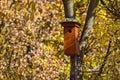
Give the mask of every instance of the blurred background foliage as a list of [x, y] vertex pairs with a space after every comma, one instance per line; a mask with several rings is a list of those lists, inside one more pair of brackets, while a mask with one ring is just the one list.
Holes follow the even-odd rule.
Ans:
[[[63, 28], [60, 24], [60, 22], [64, 21], [64, 14], [62, 0], [0, 0], [0, 80], [69, 80], [70, 74], [69, 75], [70, 68], [70, 64], [69, 57], [65, 56], [63, 50], [63, 45], [64, 39], [63, 32]], [[92, 30], [87, 44], [86, 49], [84, 56], [84, 67], [83, 65], [84, 80], [90, 80], [88, 79], [95, 80], [93, 79], [99, 76], [99, 80], [119, 80], [120, 74], [120, 26], [119, 28], [120, 23], [119, 19], [115, 20], [103, 5], [99, 4], [97, 10], [95, 23]], [[81, 24], [80, 31], [81, 34], [85, 21], [88, 6], [89, 0], [74, 0], [76, 13], [76, 18], [79, 22]]]

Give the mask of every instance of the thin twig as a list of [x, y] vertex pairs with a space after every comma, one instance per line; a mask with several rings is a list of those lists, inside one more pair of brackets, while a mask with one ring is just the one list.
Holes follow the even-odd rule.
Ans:
[[104, 60], [101, 66], [100, 67], [98, 74], [96, 75], [95, 80], [99, 80], [98, 79], [101, 75], [103, 71], [103, 69], [109, 56], [110, 54], [111, 42], [113, 41], [110, 40], [109, 42], [107, 51], [105, 57], [104, 55]]

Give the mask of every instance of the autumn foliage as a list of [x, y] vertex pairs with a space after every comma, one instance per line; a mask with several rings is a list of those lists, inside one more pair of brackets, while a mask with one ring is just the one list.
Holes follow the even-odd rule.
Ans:
[[[63, 48], [63, 43], [64, 39], [63, 32], [63, 28], [60, 24], [60, 22], [64, 21], [64, 14], [62, 0], [0, 0], [0, 80], [69, 80], [70, 75], [69, 70], [70, 72], [70, 61], [68, 56], [64, 55]], [[96, 20], [88, 40], [87, 42], [86, 49], [84, 55], [84, 62], [83, 71], [84, 75], [83, 75], [85, 80], [93, 79], [99, 76], [99, 80], [119, 80], [120, 74], [120, 22], [119, 20], [115, 20], [112, 18], [110, 12], [105, 9], [103, 5], [99, 4], [97, 9]], [[80, 33], [82, 32], [83, 26], [85, 22], [86, 14], [89, 2], [86, 0], [76, 0], [74, 1], [75, 5], [76, 15], [76, 19], [78, 20], [81, 25], [80, 29]]]

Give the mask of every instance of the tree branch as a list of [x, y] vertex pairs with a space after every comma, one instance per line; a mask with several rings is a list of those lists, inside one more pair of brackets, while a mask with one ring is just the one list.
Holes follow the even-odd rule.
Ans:
[[103, 0], [100, 0], [101, 4], [105, 6], [105, 7], [116, 19], [120, 19], [120, 13], [119, 15], [120, 11], [120, 8], [117, 8], [120, 6], [116, 5], [120, 3], [115, 0], [113, 4], [110, 0], [109, 0], [110, 4], [110, 6], [109, 8]]
[[83, 56], [85, 51], [85, 47], [87, 43], [88, 36], [90, 35], [91, 30], [94, 23], [95, 18], [96, 14], [95, 16], [96, 12], [96, 8], [99, 2], [99, 0], [90, 0], [90, 4], [89, 5], [86, 19], [85, 23], [81, 37], [80, 42], [80, 56], [77, 57], [77, 61], [78, 75], [78, 79], [76, 80], [82, 80], [83, 79], [82, 76], [83, 78], [82, 70], [83, 60]]
[[110, 40], [109, 42], [107, 51], [105, 57], [104, 55], [104, 60], [101, 66], [100, 67], [99, 71], [96, 77], [95, 76], [95, 80], [98, 80], [98, 77], [99, 79], [103, 71], [103, 69], [109, 56], [110, 54], [111, 42], [113, 41]]

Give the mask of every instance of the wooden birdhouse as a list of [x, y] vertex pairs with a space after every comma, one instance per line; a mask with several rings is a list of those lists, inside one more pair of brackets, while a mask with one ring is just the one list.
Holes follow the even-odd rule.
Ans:
[[77, 22], [63, 22], [61, 23], [64, 28], [64, 53], [69, 56], [75, 56], [80, 54], [80, 50], [79, 45], [80, 47], [79, 42], [79, 26], [81, 25]]

